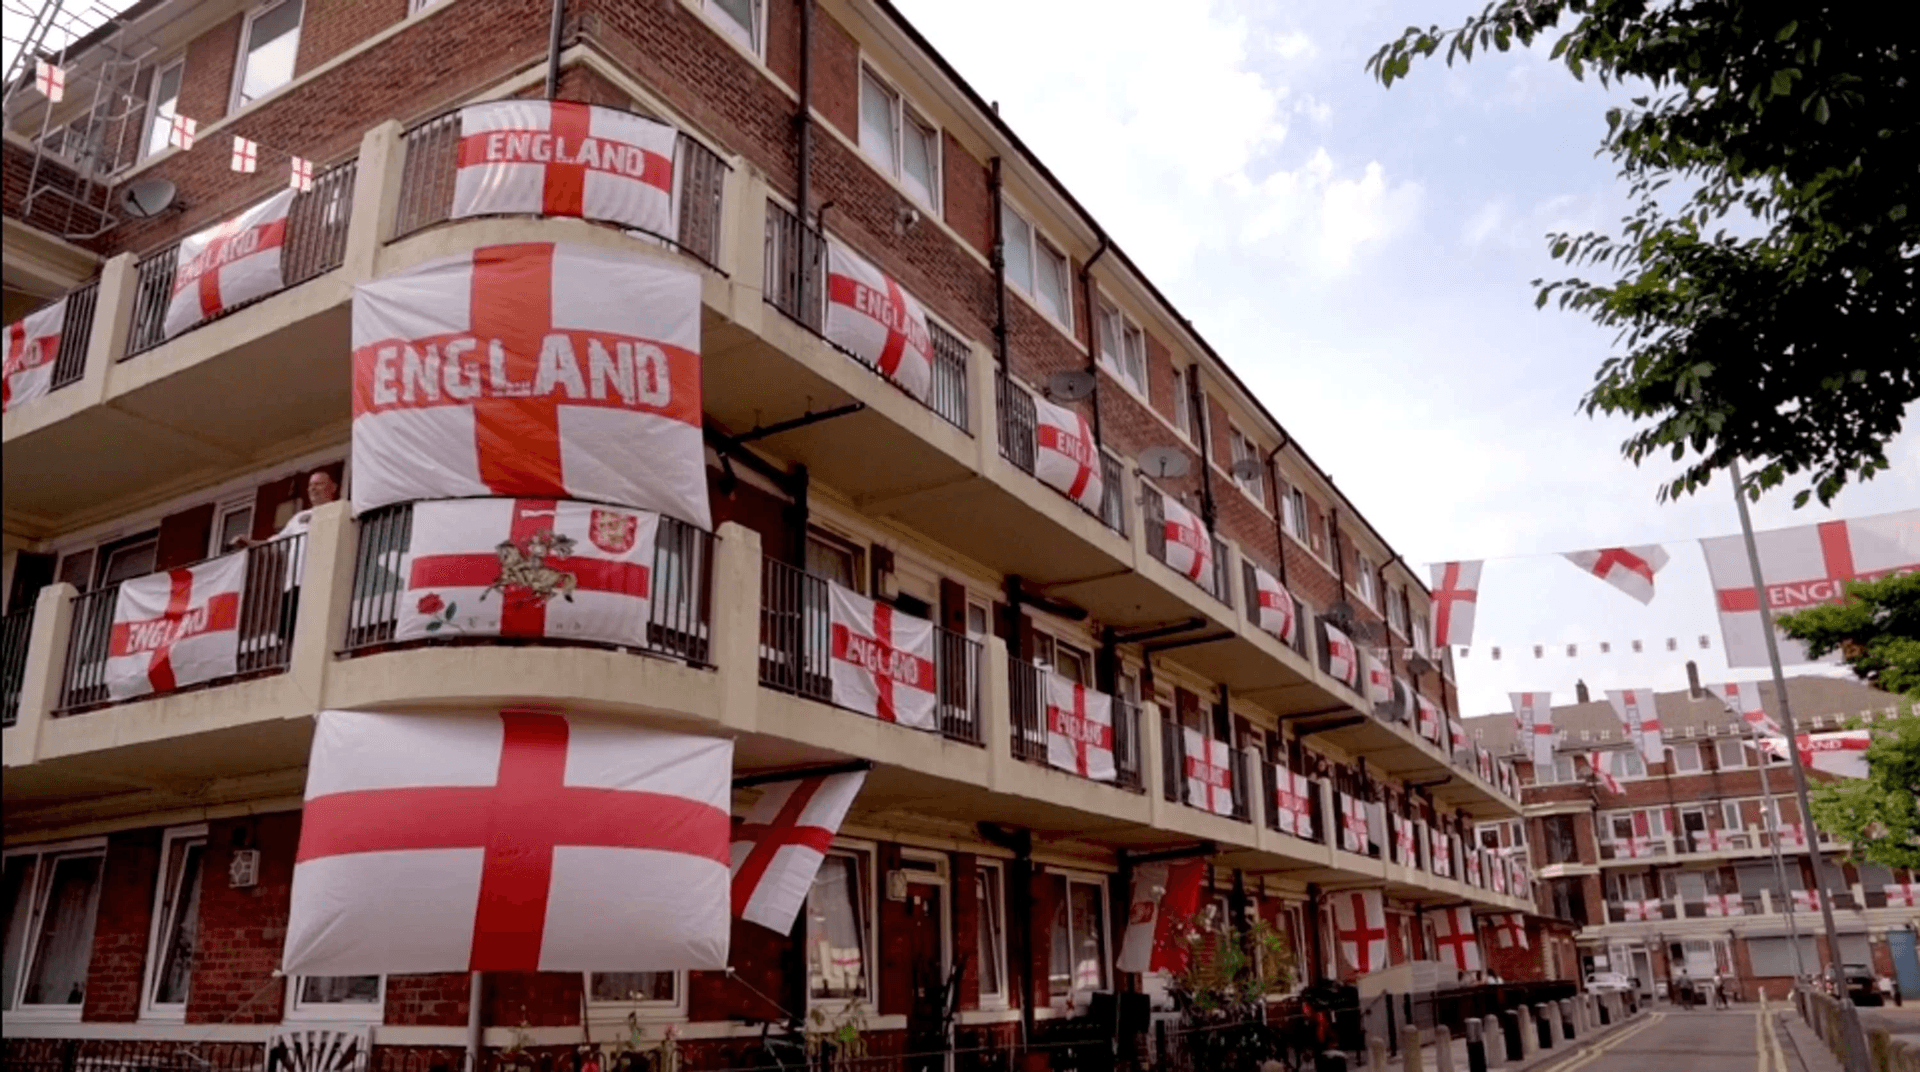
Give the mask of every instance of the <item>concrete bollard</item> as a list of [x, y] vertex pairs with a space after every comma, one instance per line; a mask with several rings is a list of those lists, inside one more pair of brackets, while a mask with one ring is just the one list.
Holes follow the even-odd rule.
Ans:
[[1575, 1037], [1574, 1016], [1571, 999], [1560, 999], [1553, 1010], [1557, 1014], [1559, 1021], [1562, 1041], [1572, 1041]]
[[1556, 1028], [1554, 1022], [1557, 1016], [1550, 1003], [1541, 1003], [1534, 1006], [1535, 1028], [1541, 1050], [1550, 1050], [1554, 1047]]
[[1486, 1069], [1503, 1067], [1508, 1056], [1506, 1035], [1499, 1016], [1489, 1016], [1478, 1022], [1481, 1026], [1482, 1049]]
[[1385, 1039], [1377, 1035], [1369, 1034], [1366, 1039], [1368, 1062], [1368, 1068], [1373, 1072], [1383, 1072], [1387, 1067], [1387, 1047]]
[[1433, 1031], [1434, 1056], [1433, 1065], [1434, 1072], [1455, 1072], [1455, 1067], [1452, 1048], [1452, 1036], [1449, 1028], [1443, 1024], [1437, 1024]]
[[1400, 1046], [1403, 1072], [1425, 1072], [1424, 1063], [1422, 1032], [1417, 1026], [1407, 1025], [1400, 1030]]
[[1515, 1018], [1515, 1026], [1521, 1041], [1521, 1061], [1533, 1056], [1539, 1052], [1539, 1040], [1532, 1007], [1523, 1005], [1512, 1011]]
[[1596, 1014], [1599, 1026], [1609, 1026], [1613, 1021], [1612, 1007], [1613, 1001], [1613, 995], [1609, 994], [1600, 996], [1596, 1004]]
[[1489, 1065], [1489, 1038], [1486, 1022], [1478, 1018], [1468, 1018], [1464, 1023], [1466, 1060], [1468, 1072], [1487, 1072]]

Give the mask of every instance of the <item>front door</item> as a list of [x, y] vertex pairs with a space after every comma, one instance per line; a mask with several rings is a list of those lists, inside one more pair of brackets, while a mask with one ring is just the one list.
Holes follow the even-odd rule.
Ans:
[[1889, 929], [1887, 936], [1899, 988], [1903, 998], [1920, 999], [1920, 954], [1916, 950], [1916, 935], [1911, 929]]
[[906, 943], [907, 969], [912, 991], [908, 1019], [909, 1053], [916, 1055], [907, 1063], [908, 1072], [946, 1072], [950, 1047], [950, 1018], [954, 998], [949, 992], [945, 884], [918, 881], [909, 883], [906, 906], [908, 917]]

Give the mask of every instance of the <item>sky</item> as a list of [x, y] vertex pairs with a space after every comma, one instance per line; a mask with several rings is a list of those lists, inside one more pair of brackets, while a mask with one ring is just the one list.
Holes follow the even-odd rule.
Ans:
[[[1611, 335], [1578, 314], [1534, 309], [1532, 279], [1570, 274], [1547, 256], [1546, 233], [1610, 227], [1627, 207], [1611, 161], [1595, 156], [1613, 94], [1548, 60], [1551, 38], [1450, 69], [1432, 60], [1387, 91], [1365, 72], [1365, 59], [1408, 26], [1456, 25], [1478, 0], [1308, 2], [901, 0], [895, 2], [1196, 326], [1409, 564], [1487, 558], [1472, 649], [1455, 661], [1464, 715], [1509, 711], [1508, 691], [1549, 691], [1571, 703], [1577, 679], [1594, 689], [1684, 688], [1689, 658], [1707, 683], [1765, 675], [1726, 667], [1699, 538], [1739, 531], [1727, 482], [1667, 505], [1654, 496], [1672, 470], [1657, 461], [1638, 469], [1618, 451], [1632, 424], [1578, 414], [1577, 404], [1610, 347]], [[1841, 493], [1830, 508], [1792, 508], [1792, 486], [1770, 493], [1752, 508], [1761, 530], [1920, 507], [1920, 406], [1889, 451], [1892, 470]], [[1671, 556], [1646, 607], [1576, 568], [1559, 551], [1663, 543]]]

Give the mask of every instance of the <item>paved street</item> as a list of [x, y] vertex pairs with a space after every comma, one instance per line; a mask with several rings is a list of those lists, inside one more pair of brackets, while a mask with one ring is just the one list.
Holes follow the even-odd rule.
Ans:
[[1783, 1053], [1761, 1030], [1761, 1017], [1752, 1007], [1718, 1012], [1662, 1010], [1601, 1040], [1593, 1050], [1582, 1050], [1532, 1066], [1539, 1072], [1804, 1072], [1790, 1050]]

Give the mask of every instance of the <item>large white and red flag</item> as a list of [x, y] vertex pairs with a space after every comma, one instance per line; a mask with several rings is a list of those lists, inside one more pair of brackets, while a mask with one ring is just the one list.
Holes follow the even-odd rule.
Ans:
[[837, 241], [830, 243], [824, 336], [924, 404], [931, 395], [933, 343], [926, 315], [920, 303], [887, 274]]
[[1184, 760], [1188, 804], [1224, 816], [1233, 815], [1233, 795], [1230, 745], [1190, 727], [1183, 727]]
[[464, 636], [547, 637], [643, 647], [650, 618], [658, 514], [587, 503], [546, 499], [470, 499], [415, 503], [406, 568], [407, 587], [399, 609], [396, 639]]
[[461, 137], [450, 218], [510, 214], [576, 217], [609, 222], [663, 236], [674, 235], [673, 193], [677, 129], [655, 120], [611, 108], [571, 101], [503, 100], [466, 105], [461, 112]]
[[1382, 893], [1378, 890], [1354, 890], [1329, 894], [1334, 913], [1336, 937], [1343, 960], [1362, 976], [1388, 967], [1388, 941]]
[[1655, 574], [1670, 560], [1667, 553], [1659, 544], [1631, 547], [1619, 547], [1565, 553], [1565, 557], [1583, 570], [1605, 581], [1644, 604], [1653, 599]]
[[1097, 513], [1101, 509], [1104, 491], [1100, 454], [1095, 444], [1090, 423], [1085, 416], [1074, 410], [1054, 404], [1042, 398], [1035, 398], [1035, 440], [1034, 475], [1057, 489], [1083, 508]]
[[1496, 943], [1500, 948], [1514, 948], [1529, 949], [1530, 945], [1524, 913], [1514, 912], [1501, 914], [1492, 918], [1495, 931]]
[[1483, 961], [1471, 906], [1455, 906], [1437, 910], [1431, 916], [1435, 926], [1435, 945], [1443, 962], [1450, 963], [1461, 973], [1476, 972], [1483, 969]]
[[353, 304], [353, 506], [356, 513], [391, 503], [421, 499], [490, 496], [592, 500], [663, 512], [702, 528], [710, 528], [702, 428], [699, 279], [694, 273], [639, 253], [548, 242], [486, 247], [438, 260], [356, 287]]
[[1662, 907], [1663, 903], [1659, 898], [1639, 900], [1630, 900], [1622, 903], [1624, 921], [1631, 922], [1653, 921], [1662, 918]]
[[1211, 591], [1213, 581], [1212, 572], [1213, 551], [1211, 537], [1201, 520], [1172, 496], [1163, 495], [1163, 529], [1165, 548], [1165, 564]]
[[6, 326], [4, 365], [4, 397], [0, 401], [0, 411], [10, 410], [20, 404], [48, 394], [63, 332], [67, 301], [64, 297]]
[[1357, 686], [1359, 662], [1357, 650], [1354, 643], [1348, 635], [1330, 623], [1322, 623], [1325, 637], [1327, 671], [1330, 676], [1352, 688]]
[[1483, 560], [1440, 563], [1432, 564], [1433, 586], [1431, 598], [1432, 644], [1441, 647], [1470, 644], [1474, 621]]
[[1057, 674], [1049, 673], [1047, 677], [1047, 704], [1048, 758], [1051, 765], [1097, 781], [1113, 781], [1117, 778], [1111, 697]]
[[1257, 625], [1289, 646], [1296, 644], [1297, 630], [1296, 614], [1293, 599], [1288, 589], [1271, 574], [1256, 565], [1254, 569]]
[[1612, 771], [1611, 752], [1597, 750], [1586, 753], [1586, 760], [1590, 770], [1595, 778], [1611, 795], [1621, 795], [1623, 791], [1621, 784]]
[[[1448, 739], [1451, 751], [1456, 756], [1472, 753], [1472, 746], [1464, 727], [1458, 719], [1449, 715], [1446, 719]], [[1486, 780], [1492, 781], [1491, 771], [1482, 771], [1480, 776]]]
[[287, 190], [211, 227], [192, 234], [179, 243], [171, 293], [162, 326], [169, 338], [239, 305], [276, 292], [283, 287], [282, 257], [288, 214], [294, 195], [292, 190]]
[[1708, 689], [1720, 700], [1727, 709], [1761, 734], [1783, 736], [1785, 732], [1766, 710], [1760, 694], [1759, 682], [1748, 681], [1709, 685]]
[[1451, 836], [1438, 827], [1429, 827], [1429, 838], [1430, 870], [1436, 875], [1444, 877], [1452, 877], [1453, 871], [1452, 842]]
[[1180, 931], [1199, 910], [1201, 888], [1209, 863], [1203, 857], [1138, 864], [1133, 873], [1128, 920], [1116, 962], [1118, 970], [1137, 973], [1184, 970], [1188, 948], [1182, 943]]
[[1554, 763], [1555, 728], [1553, 724], [1551, 694], [1543, 692], [1512, 692], [1510, 697], [1517, 721], [1521, 745], [1537, 771], [1550, 770]]
[[1414, 820], [1397, 814], [1393, 814], [1388, 816], [1395, 849], [1395, 860], [1404, 867], [1415, 867], [1418, 862], [1418, 828]]
[[1366, 805], [1358, 797], [1343, 791], [1339, 793], [1340, 830], [1339, 847], [1344, 851], [1364, 855], [1369, 852], [1370, 830]]
[[925, 730], [937, 730], [935, 653], [932, 622], [896, 610], [836, 584], [830, 584], [830, 678], [833, 703], [885, 721]]
[[[1920, 508], [1892, 513], [1754, 533], [1769, 607], [1775, 616], [1815, 606], [1839, 604], [1845, 600], [1845, 581], [1872, 580], [1893, 574], [1920, 570]], [[1742, 536], [1727, 536], [1701, 540], [1715, 594], [1728, 666], [1740, 667], [1769, 665], [1750, 563]], [[1780, 634], [1777, 638], [1782, 663], [1809, 662], [1804, 644]]]
[[1424, 696], [1413, 692], [1416, 731], [1421, 736], [1438, 744], [1444, 745], [1441, 726], [1441, 717], [1437, 706]]
[[724, 969], [728, 951], [732, 742], [544, 711], [512, 709], [497, 713], [322, 711], [315, 726], [282, 964], [289, 976], [486, 971], [598, 971]]
[[122, 581], [116, 597], [105, 666], [105, 682], [112, 699], [126, 699], [229, 676], [237, 672], [240, 606], [246, 574], [246, 553], [234, 553], [191, 566]]
[[1913, 908], [1920, 907], [1920, 882], [1890, 883], [1882, 886], [1887, 899], [1887, 907], [1902, 907]]
[[1281, 832], [1304, 838], [1312, 838], [1312, 792], [1310, 784], [1304, 776], [1292, 771], [1283, 763], [1274, 763], [1274, 805], [1277, 824]]
[[1664, 758], [1663, 737], [1655, 693], [1649, 689], [1608, 690], [1606, 697], [1625, 729], [1627, 735], [1648, 763], [1659, 762]]
[[1384, 662], [1368, 651], [1361, 651], [1360, 658], [1363, 671], [1362, 677], [1364, 694], [1368, 702], [1376, 707], [1390, 704], [1393, 699], [1393, 683], [1388, 669]]
[[1705, 900], [1705, 915], [1711, 917], [1723, 917], [1740, 916], [1745, 914], [1744, 902], [1740, 894], [1707, 894]]
[[865, 781], [864, 770], [770, 782], [742, 823], [733, 828], [731, 847], [732, 915], [784, 935], [790, 933], [834, 838]]
[[1505, 894], [1508, 889], [1508, 863], [1505, 857], [1496, 852], [1488, 857], [1488, 875], [1490, 888], [1496, 893]]
[[[1865, 779], [1869, 774], [1867, 753], [1872, 744], [1871, 732], [1865, 729], [1822, 734], [1800, 734], [1796, 740], [1801, 763], [1804, 767], [1840, 777]], [[1787, 758], [1785, 737], [1762, 737], [1759, 742], [1769, 756], [1783, 761]]]

